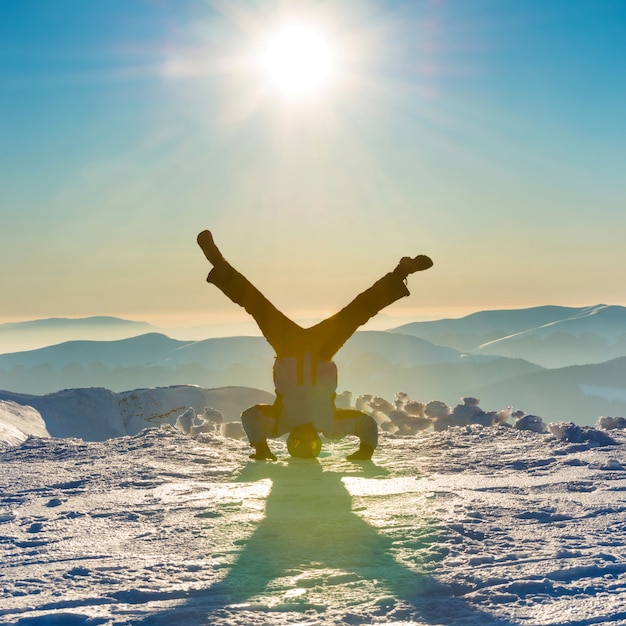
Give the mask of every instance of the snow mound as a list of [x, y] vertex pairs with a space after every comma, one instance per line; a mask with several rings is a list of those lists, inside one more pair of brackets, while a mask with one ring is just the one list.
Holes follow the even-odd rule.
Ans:
[[516, 429], [529, 431], [542, 434], [548, 433], [549, 429], [541, 417], [530, 414], [525, 414], [520, 411], [515, 413], [516, 420], [512, 426]]
[[462, 397], [463, 403], [452, 409], [445, 402], [436, 400], [425, 403], [413, 400], [404, 392], [397, 392], [395, 402], [391, 402], [378, 396], [366, 395], [358, 396], [355, 403], [356, 408], [373, 416], [377, 421], [382, 431], [398, 435], [414, 435], [421, 431], [432, 429], [438, 432], [454, 427], [460, 427], [475, 424], [487, 426], [507, 423], [511, 415], [512, 407], [497, 411], [491, 411], [487, 412], [478, 406], [480, 399], [473, 397]]
[[598, 446], [604, 446], [613, 445], [616, 443], [614, 439], [606, 433], [589, 426], [579, 426], [571, 422], [550, 423], [549, 428], [550, 432], [558, 439], [565, 442], [574, 443], [587, 443]]
[[0, 400], [0, 442], [4, 442], [10, 445], [17, 445], [25, 440], [31, 435], [42, 437], [49, 437], [45, 423], [39, 412], [29, 406], [24, 406], [11, 401]]
[[511, 415], [512, 408], [508, 407], [499, 411], [485, 411], [479, 407], [480, 399], [469, 396], [462, 398], [463, 404], [457, 404], [452, 410], [446, 403], [439, 401], [432, 401], [426, 405], [424, 411], [426, 415], [434, 419], [433, 426], [434, 430], [438, 432], [454, 427], [461, 427], [471, 425], [476, 425], [489, 426], [507, 423]]
[[605, 430], [620, 429], [626, 429], [626, 418], [621, 417], [601, 416], [598, 420], [598, 427]]

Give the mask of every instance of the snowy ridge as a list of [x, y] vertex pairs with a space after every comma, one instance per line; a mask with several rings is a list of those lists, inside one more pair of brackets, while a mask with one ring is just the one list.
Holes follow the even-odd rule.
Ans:
[[[0, 391], [0, 440], [13, 446], [31, 435], [78, 438], [88, 441], [102, 441], [111, 438], [136, 434], [148, 427], [175, 426], [184, 433], [192, 436], [211, 431], [218, 423], [223, 434], [237, 438], [244, 436], [239, 420], [242, 411], [253, 404], [274, 402], [274, 396], [264, 391], [243, 387], [230, 387], [207, 389], [192, 385], [177, 385], [172, 387], [140, 389], [118, 393], [102, 388], [87, 388], [67, 389], [56, 393], [39, 396]], [[569, 420], [546, 424], [541, 417], [510, 406], [497, 410], [484, 411], [478, 398], [467, 396], [453, 408], [438, 400], [425, 403], [412, 400], [406, 392], [396, 392], [394, 402], [369, 394], [359, 395], [352, 403], [352, 393], [345, 391], [337, 395], [336, 405], [345, 408], [355, 408], [375, 417], [381, 431], [399, 435], [413, 435], [425, 430], [441, 431], [449, 428], [473, 425], [507, 425], [519, 430], [532, 430], [539, 433], [555, 432], [564, 424], [600, 441], [603, 435], [588, 425], [577, 426]], [[624, 417], [599, 416], [596, 424], [602, 429], [624, 428]]]
[[477, 349], [482, 350], [497, 343], [506, 341], [526, 334], [535, 333], [538, 331], [583, 318], [594, 315], [603, 309], [609, 308], [605, 305], [597, 305], [597, 306], [585, 308], [568, 317], [546, 323], [536, 327], [525, 329], [497, 339], [487, 342], [481, 344]]
[[140, 389], [118, 393], [102, 388], [90, 388], [70, 389], [42, 396], [38, 396], [0, 391], [0, 410], [4, 403], [25, 408], [19, 415], [25, 434], [44, 435], [34, 416], [36, 414], [51, 436], [80, 438], [89, 441], [101, 441], [109, 438], [136, 434], [148, 426], [174, 425], [183, 414], [193, 412], [193, 419], [218, 411], [226, 421], [238, 420], [242, 410], [253, 404], [272, 402], [274, 396], [263, 391], [241, 387], [206, 389], [191, 385], [183, 385], [164, 388]]
[[480, 311], [462, 318], [410, 323], [396, 328], [391, 331], [420, 337], [442, 346], [447, 346], [471, 354], [495, 354], [512, 358], [521, 358], [544, 367], [553, 368], [604, 362], [626, 355], [626, 307], [613, 305], [599, 304], [580, 308], [556, 306], [543, 306], [523, 309]]
[[319, 461], [288, 460], [283, 442], [276, 443], [277, 463], [247, 463], [247, 444], [209, 432], [193, 440], [168, 427], [103, 442], [33, 438], [0, 452], [2, 491], [0, 498], [0, 622], [7, 624], [82, 624], [216, 626], [344, 626], [357, 624], [474, 626], [626, 624], [626, 531], [624, 431], [616, 431], [613, 443], [599, 446], [591, 441], [576, 443], [528, 431], [475, 425], [406, 437], [384, 434], [373, 462], [354, 466], [343, 459], [355, 444], [350, 440], [326, 445]]

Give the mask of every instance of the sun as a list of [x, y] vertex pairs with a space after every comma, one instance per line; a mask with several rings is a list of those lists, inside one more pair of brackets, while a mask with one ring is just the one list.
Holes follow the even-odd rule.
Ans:
[[320, 93], [328, 84], [332, 73], [333, 57], [330, 47], [322, 33], [309, 26], [298, 24], [290, 24], [285, 26], [268, 39], [261, 57], [261, 67], [272, 85], [287, 98], [297, 99]]

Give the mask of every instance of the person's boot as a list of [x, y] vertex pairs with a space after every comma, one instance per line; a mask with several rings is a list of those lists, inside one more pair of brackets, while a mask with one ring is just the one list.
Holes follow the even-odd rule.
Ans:
[[248, 456], [250, 459], [259, 460], [265, 460], [276, 461], [277, 457], [272, 453], [268, 446], [267, 441], [263, 441], [256, 444], [251, 444], [255, 449], [255, 453]]
[[352, 461], [363, 461], [370, 460], [372, 456], [374, 451], [374, 447], [367, 444], [361, 443], [359, 449], [355, 452], [346, 457], [347, 460]]
[[205, 230], [198, 235], [197, 240], [198, 245], [200, 246], [208, 261], [214, 266], [224, 262], [224, 258], [214, 242], [212, 234], [209, 230]]
[[427, 255], [419, 255], [413, 258], [409, 257], [402, 257], [397, 266], [392, 272], [400, 277], [400, 278], [405, 279], [408, 275], [418, 271], [423, 271], [428, 269], [433, 266], [433, 262]]

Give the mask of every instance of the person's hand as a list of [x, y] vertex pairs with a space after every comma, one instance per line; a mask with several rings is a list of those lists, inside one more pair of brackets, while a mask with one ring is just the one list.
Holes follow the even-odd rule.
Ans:
[[362, 443], [357, 451], [350, 455], [346, 457], [347, 460], [352, 461], [363, 461], [370, 460], [374, 452], [374, 448], [370, 445]]
[[278, 459], [270, 450], [266, 441], [260, 443], [255, 445], [255, 453], [250, 455], [249, 454], [249, 458], [255, 460], [266, 460], [275, 461]]

